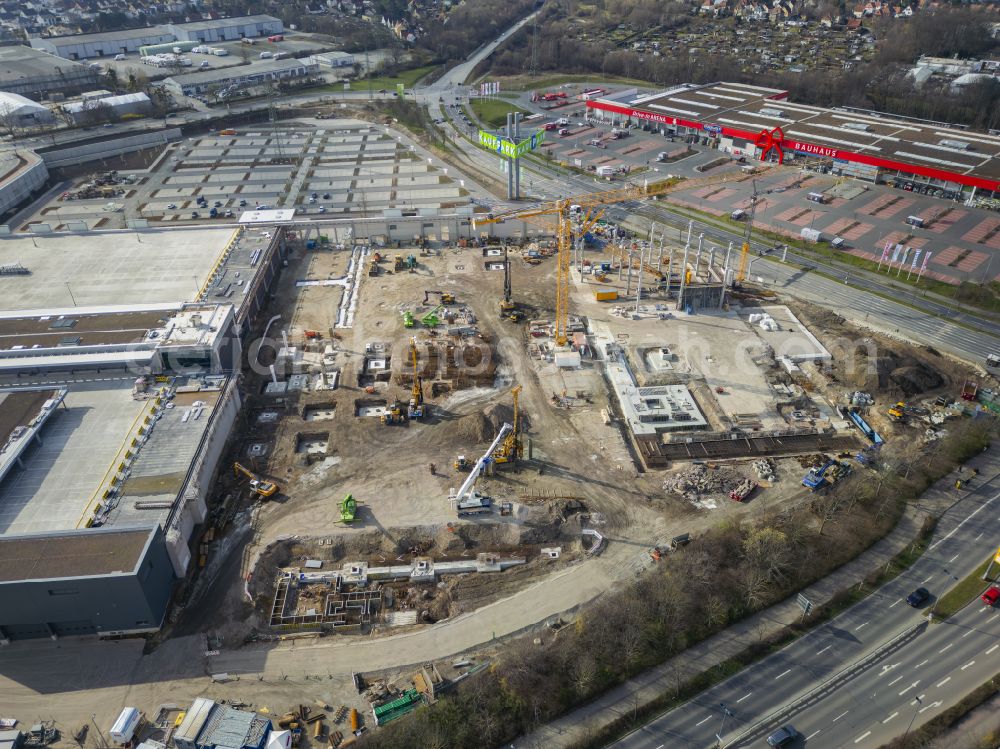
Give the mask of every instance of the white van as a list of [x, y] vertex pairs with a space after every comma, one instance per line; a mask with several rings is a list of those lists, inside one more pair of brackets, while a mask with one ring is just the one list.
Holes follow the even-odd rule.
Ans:
[[272, 58], [273, 54], [272, 52], [268, 51], [264, 51], [259, 54], [260, 59], [267, 59]]

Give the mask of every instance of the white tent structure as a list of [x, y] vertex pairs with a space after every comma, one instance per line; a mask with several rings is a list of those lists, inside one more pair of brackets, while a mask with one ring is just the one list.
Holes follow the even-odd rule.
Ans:
[[273, 730], [269, 732], [265, 745], [265, 749], [290, 749], [292, 742], [292, 738], [291, 731], [287, 730], [283, 730], [275, 731]]
[[0, 119], [6, 125], [11, 125], [21, 127], [30, 127], [34, 125], [53, 122], [54, 116], [48, 108], [18, 94], [0, 91]]

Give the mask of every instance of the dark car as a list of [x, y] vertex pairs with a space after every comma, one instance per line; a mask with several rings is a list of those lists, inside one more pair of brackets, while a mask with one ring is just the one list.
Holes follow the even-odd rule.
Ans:
[[786, 747], [793, 743], [799, 736], [798, 732], [789, 724], [778, 729], [767, 737], [767, 744], [771, 747]]
[[920, 587], [915, 590], [906, 598], [906, 602], [913, 607], [917, 608], [923, 605], [930, 597], [930, 593], [926, 588]]

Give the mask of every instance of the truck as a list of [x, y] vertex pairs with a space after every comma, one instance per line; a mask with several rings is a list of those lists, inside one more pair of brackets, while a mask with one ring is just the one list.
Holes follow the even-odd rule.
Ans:
[[597, 176], [602, 177], [612, 177], [615, 171], [614, 167], [613, 167], [607, 165], [597, 166], [596, 171]]
[[988, 354], [985, 361], [987, 367], [996, 368], [1000, 367], [1000, 355], [994, 354]]
[[143, 715], [136, 707], [125, 707], [121, 712], [109, 732], [111, 739], [118, 744], [125, 745], [131, 742], [142, 725], [144, 720]]
[[978, 383], [968, 379], [964, 384], [961, 393], [961, 399], [968, 401], [975, 401], [978, 393]]
[[756, 482], [748, 478], [739, 483], [730, 493], [730, 499], [734, 501], [741, 502], [748, 498], [758, 486]]

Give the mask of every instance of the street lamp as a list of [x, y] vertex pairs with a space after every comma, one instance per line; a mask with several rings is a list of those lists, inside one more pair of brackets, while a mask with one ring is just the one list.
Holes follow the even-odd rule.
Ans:
[[727, 718], [734, 716], [725, 703], [719, 702], [720, 709], [723, 711], [722, 723], [721, 723], [718, 731], [716, 732], [717, 746], [721, 746], [723, 741], [722, 737], [724, 730], [724, 728]]
[[920, 696], [916, 696], [914, 700], [915, 706], [914, 712], [908, 725], [903, 737], [905, 739], [909, 732], [916, 717], [919, 712], [919, 708], [922, 704], [922, 700]]

